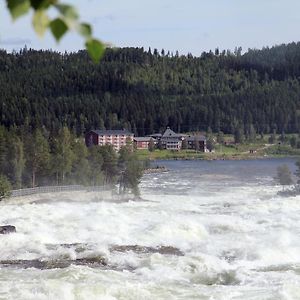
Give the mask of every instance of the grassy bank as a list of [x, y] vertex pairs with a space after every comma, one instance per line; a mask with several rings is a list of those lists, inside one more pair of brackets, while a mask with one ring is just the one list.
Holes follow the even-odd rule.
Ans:
[[216, 145], [214, 152], [206, 153], [201, 152], [193, 150], [183, 150], [179, 151], [165, 150], [156, 150], [152, 152], [145, 150], [137, 150], [137, 155], [139, 160], [148, 160], [146, 159], [155, 160], [180, 159], [187, 160], [199, 159], [208, 160], [230, 160], [253, 159], [257, 159], [267, 157], [287, 157], [300, 156], [300, 149], [295, 149], [288, 145], [282, 145], [274, 144], [274, 145], [259, 143], [248, 143], [250, 144], [228, 145]]

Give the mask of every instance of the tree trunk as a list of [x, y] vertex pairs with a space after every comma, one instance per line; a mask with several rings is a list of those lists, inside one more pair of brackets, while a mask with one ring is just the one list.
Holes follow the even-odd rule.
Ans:
[[34, 169], [32, 172], [32, 188], [36, 187], [35, 186], [36, 178], [36, 172]]

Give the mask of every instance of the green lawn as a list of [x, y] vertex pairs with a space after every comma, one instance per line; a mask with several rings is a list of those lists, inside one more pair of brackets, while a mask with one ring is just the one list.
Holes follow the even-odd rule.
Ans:
[[153, 160], [174, 159], [203, 159], [205, 158], [205, 154], [201, 152], [197, 152], [192, 150], [183, 150], [179, 151], [165, 150], [156, 150], [152, 152], [150, 152], [147, 150], [137, 150], [138, 159], [140, 160], [144, 160], [148, 159]]
[[[146, 160], [183, 159], [204, 159], [208, 160], [217, 159], [246, 159], [264, 157], [271, 157], [294, 156], [300, 156], [300, 149], [293, 148], [287, 143], [283, 145], [279, 145], [278, 141], [272, 145], [268, 144], [270, 135], [264, 135], [263, 138], [257, 135], [257, 140], [253, 143], [234, 144], [226, 145], [220, 144], [216, 144], [215, 147], [214, 152], [210, 153], [197, 152], [194, 150], [183, 150], [179, 151], [169, 150], [157, 150], [150, 152], [147, 150], [137, 150], [138, 160]], [[224, 140], [228, 142], [232, 142], [235, 138], [231, 135], [225, 135]], [[292, 135], [286, 135], [288, 140]], [[280, 135], [276, 135], [277, 141]], [[250, 153], [250, 149], [254, 151], [254, 153]]]
[[[207, 160], [222, 159], [247, 159], [263, 157], [272, 157], [295, 156], [300, 156], [300, 149], [294, 149], [287, 145], [281, 146], [277, 145], [273, 145], [266, 148], [259, 148], [257, 145], [250, 144], [237, 147], [225, 146], [221, 146], [217, 145], [215, 151], [216, 152], [208, 153], [197, 152], [193, 150], [183, 150], [179, 151], [163, 150], [155, 150], [154, 152], [150, 152], [147, 150], [137, 150], [137, 155], [139, 160], [156, 160], [179, 159], [203, 159]], [[250, 153], [250, 149], [256, 150], [254, 153]]]

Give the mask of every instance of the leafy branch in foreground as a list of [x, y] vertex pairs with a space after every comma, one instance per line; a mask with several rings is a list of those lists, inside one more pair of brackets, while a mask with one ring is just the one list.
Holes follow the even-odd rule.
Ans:
[[[32, 8], [34, 12], [32, 22], [33, 27], [38, 36], [42, 37], [48, 29], [50, 31], [58, 43], [64, 35], [69, 31], [75, 31], [85, 39], [85, 46], [91, 58], [95, 63], [99, 62], [103, 55], [105, 50], [105, 45], [100, 41], [92, 36], [92, 28], [90, 24], [80, 22], [78, 13], [75, 7], [68, 4], [60, 3], [59, 0], [6, 0], [7, 7], [14, 21], [15, 20], [28, 13]], [[57, 12], [57, 16], [53, 19], [48, 16], [47, 11], [53, 7]]]

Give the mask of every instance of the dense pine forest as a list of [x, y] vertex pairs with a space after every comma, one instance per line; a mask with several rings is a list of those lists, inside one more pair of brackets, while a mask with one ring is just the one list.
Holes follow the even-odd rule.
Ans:
[[143, 135], [158, 131], [168, 126], [177, 131], [186, 132], [211, 128], [213, 132], [233, 133], [238, 128], [243, 128], [245, 135], [253, 126], [257, 133], [269, 133], [275, 130], [279, 133], [297, 133], [300, 128], [300, 43], [292, 43], [259, 50], [249, 50], [244, 55], [239, 47], [234, 52], [215, 50], [197, 57], [191, 55], [183, 56], [162, 50], [137, 48], [107, 49], [104, 59], [97, 65], [93, 64], [84, 50], [74, 53], [60, 53], [49, 51], [37, 51], [25, 48], [18, 52], [11, 53], [1, 50], [0, 55], [1, 125], [7, 128], [23, 126], [32, 130], [39, 128], [56, 133], [65, 125], [74, 133], [80, 135], [92, 128], [120, 129], [125, 128], [131, 130], [137, 135]]
[[0, 51], [0, 95], [1, 99], [0, 112], [0, 184], [17, 188], [41, 185], [82, 184], [91, 185], [114, 184], [121, 178], [124, 182], [124, 188], [130, 188], [136, 195], [138, 182], [141, 175], [141, 166], [135, 163], [136, 159], [135, 154], [125, 149], [117, 155], [110, 146], [86, 148], [82, 134], [91, 129], [118, 129], [125, 128], [141, 136], [164, 130], [167, 125], [179, 132], [203, 131], [219, 133], [235, 133], [249, 138], [257, 134], [272, 133], [271, 137], [278, 133], [300, 133], [300, 42], [257, 50], [248, 50], [244, 55], [239, 47], [234, 52], [217, 50], [213, 52], [203, 53], [200, 57], [184, 56], [162, 50], [137, 48], [107, 49], [104, 59], [98, 64], [93, 64], [85, 51], [63, 54], [51, 51], [37, 51], [25, 48], [18, 52], [8, 53], [4, 50]]

